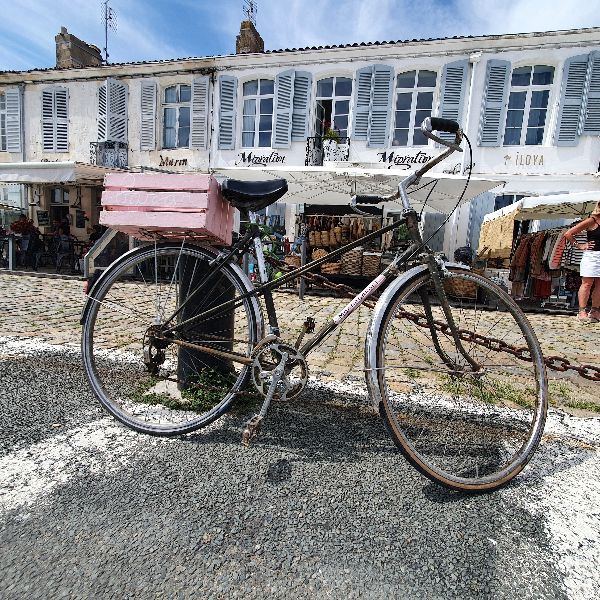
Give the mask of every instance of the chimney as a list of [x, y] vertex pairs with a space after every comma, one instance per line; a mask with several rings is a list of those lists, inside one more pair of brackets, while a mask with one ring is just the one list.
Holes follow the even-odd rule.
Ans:
[[255, 53], [260, 53], [264, 52], [264, 41], [256, 29], [254, 24], [249, 20], [241, 21], [240, 32], [236, 39], [236, 54]]
[[60, 33], [55, 36], [56, 48], [56, 68], [64, 69], [91, 66], [98, 66], [102, 65], [102, 59], [100, 49], [94, 45], [88, 44], [67, 31], [66, 27], [61, 27]]

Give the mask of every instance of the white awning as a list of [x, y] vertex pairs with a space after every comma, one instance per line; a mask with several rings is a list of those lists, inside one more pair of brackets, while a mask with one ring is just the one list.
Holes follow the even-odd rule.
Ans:
[[514, 212], [514, 220], [569, 219], [573, 219], [589, 215], [600, 200], [600, 190], [597, 191], [580, 192], [534, 197], [526, 197], [508, 206], [488, 214], [484, 218], [484, 222], [501, 218]]
[[0, 163], [0, 182], [8, 183], [59, 184], [78, 184], [101, 185], [106, 173], [120, 170], [78, 162], [22, 162], [20, 163]]
[[[350, 167], [343, 168], [321, 167], [281, 167], [214, 168], [213, 172], [216, 176], [249, 181], [269, 180], [276, 178], [287, 179], [289, 191], [280, 201], [287, 203], [302, 203], [322, 205], [348, 205], [352, 194], [370, 194], [384, 196], [397, 192], [399, 183], [409, 175], [411, 171], [401, 171], [390, 169]], [[448, 213], [452, 211], [465, 187], [466, 177], [455, 175], [443, 175], [429, 174], [422, 178], [418, 185], [409, 189], [409, 197], [414, 208], [419, 211], [426, 204], [426, 210]], [[464, 202], [503, 183], [504, 182], [472, 177], [463, 198]], [[397, 202], [384, 205], [390, 210], [402, 210]]]

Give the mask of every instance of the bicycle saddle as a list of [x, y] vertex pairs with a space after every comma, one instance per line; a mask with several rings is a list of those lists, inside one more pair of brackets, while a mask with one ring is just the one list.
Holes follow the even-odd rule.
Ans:
[[221, 184], [221, 191], [224, 197], [235, 207], [242, 210], [256, 211], [272, 204], [284, 195], [288, 190], [287, 180], [283, 179], [277, 179], [265, 181], [245, 181], [226, 178]]

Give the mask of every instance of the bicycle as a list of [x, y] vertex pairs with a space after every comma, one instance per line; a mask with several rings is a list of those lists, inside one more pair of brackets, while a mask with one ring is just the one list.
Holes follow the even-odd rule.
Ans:
[[[524, 468], [541, 440], [547, 409], [547, 380], [541, 348], [526, 317], [506, 292], [466, 266], [445, 262], [425, 245], [418, 230], [418, 216], [411, 207], [406, 190], [433, 166], [460, 148], [463, 134], [457, 122], [429, 117], [420, 127], [427, 136], [448, 148], [403, 180], [392, 197], [353, 196], [351, 207], [399, 199], [403, 207], [403, 218], [270, 281], [268, 276], [259, 227], [251, 223], [237, 242], [221, 250], [187, 241], [155, 242], [132, 250], [115, 261], [93, 285], [82, 314], [82, 351], [87, 379], [103, 407], [119, 421], [138, 432], [162, 436], [184, 435], [207, 425], [224, 414], [235, 400], [257, 394], [264, 399], [260, 411], [247, 422], [241, 440], [248, 446], [257, 434], [272, 400], [296, 398], [308, 383], [307, 356], [379, 288], [387, 284], [374, 309], [365, 340], [365, 374], [368, 391], [396, 445], [413, 466], [430, 479], [452, 489], [470, 491], [493, 490], [507, 483]], [[366, 243], [404, 223], [413, 242], [335, 317], [315, 332], [314, 320], [307, 318], [295, 343], [282, 340], [272, 291]], [[222, 193], [243, 215], [273, 203], [287, 192], [287, 181], [245, 182], [227, 179], [222, 184]], [[253, 252], [261, 281], [253, 285], [238, 264], [247, 252]], [[268, 332], [265, 328], [260, 296], [266, 309]], [[455, 134], [452, 142], [433, 131]]]

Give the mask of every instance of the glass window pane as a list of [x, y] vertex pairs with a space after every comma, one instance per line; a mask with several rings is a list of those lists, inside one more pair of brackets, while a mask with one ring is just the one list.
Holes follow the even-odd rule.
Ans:
[[550, 85], [553, 83], [554, 71], [554, 67], [541, 65], [535, 65], [533, 73], [533, 85]]
[[254, 132], [245, 132], [243, 133], [242, 134], [242, 146], [245, 147], [253, 147], [254, 143]]
[[179, 126], [182, 127], [189, 126], [190, 124], [190, 108], [188, 107], [181, 107], [179, 110]]
[[428, 137], [424, 136], [420, 129], [416, 129], [414, 130], [413, 141], [413, 146], [423, 146], [428, 144]]
[[259, 147], [270, 147], [271, 145], [271, 131], [267, 131], [265, 132], [260, 132], [259, 135]]
[[417, 94], [417, 98], [416, 109], [426, 109], [431, 110], [433, 99], [433, 92], [421, 92]]
[[406, 146], [408, 138], [408, 129], [396, 129], [394, 133], [394, 139], [392, 145], [395, 146]]
[[272, 114], [273, 112], [273, 98], [266, 98], [260, 100], [260, 113], [263, 114]]
[[520, 67], [513, 70], [511, 82], [512, 86], [526, 86], [530, 84], [532, 66], [527, 66], [525, 67]]
[[243, 119], [243, 131], [247, 132], [254, 131], [255, 123], [255, 117], [253, 116], [244, 116]]
[[410, 110], [412, 102], [412, 93], [398, 93], [396, 101], [396, 110]]
[[164, 108], [164, 123], [165, 127], [175, 127], [176, 123], [176, 108]]
[[523, 109], [525, 106], [526, 96], [526, 92], [511, 92], [509, 98], [508, 109]]
[[532, 91], [531, 100], [531, 108], [546, 108], [548, 104], [549, 94], [549, 90], [545, 90], [541, 91]]
[[406, 128], [409, 126], [410, 118], [410, 111], [396, 111], [396, 128]]
[[5, 110], [6, 106], [5, 101], [5, 96], [4, 94], [0, 94], [0, 110]]
[[165, 102], [168, 103], [173, 103], [177, 102], [177, 91], [176, 86], [172, 86], [165, 89]]
[[178, 147], [188, 147], [189, 145], [189, 136], [190, 128], [188, 127], [180, 127], [179, 132]]
[[350, 104], [349, 100], [343, 100], [341, 101], [337, 100], [339, 101], [335, 101], [335, 106], [334, 110], [336, 115], [344, 114], [348, 114], [349, 112], [349, 106]]
[[416, 73], [415, 71], [412, 71], [403, 73], [397, 75], [397, 88], [414, 88]]
[[544, 129], [542, 128], [531, 128], [527, 129], [525, 145], [541, 145], [543, 141], [543, 137]]
[[420, 128], [421, 124], [423, 120], [432, 115], [430, 110], [416, 110], [415, 113], [414, 126]]
[[347, 97], [351, 96], [352, 90], [352, 80], [348, 78], [338, 77], [335, 83], [335, 95], [339, 97], [347, 96]]
[[522, 127], [524, 111], [516, 110], [508, 110], [507, 112], [506, 127]]
[[437, 73], [430, 71], [418, 71], [418, 87], [435, 87], [436, 85]]
[[520, 141], [521, 129], [519, 128], [507, 128], [505, 129], [504, 140], [503, 144], [507, 146], [512, 145], [519, 145]]
[[180, 90], [179, 101], [182, 102], [189, 102], [191, 99], [191, 86], [187, 85], [182, 85], [180, 86]]
[[528, 127], [544, 127], [545, 123], [546, 113], [546, 109], [532, 109], [529, 114], [528, 123]]
[[260, 94], [262, 95], [266, 95], [273, 94], [274, 92], [274, 80], [262, 79], [260, 81]]
[[243, 107], [243, 114], [246, 115], [254, 115], [256, 112], [256, 100], [254, 99], [250, 99], [248, 100], [244, 100]]
[[345, 129], [347, 129], [348, 123], [348, 116], [346, 115], [335, 116], [334, 124], [335, 128], [340, 130]]
[[251, 81], [245, 82], [243, 85], [243, 95], [245, 96], [252, 95], [256, 95], [258, 92], [258, 80], [253, 80]]
[[176, 131], [174, 127], [164, 127], [163, 146], [165, 148], [172, 148], [176, 147]]
[[260, 131], [264, 131], [271, 130], [272, 128], [272, 116], [270, 115], [261, 115], [259, 118], [259, 129]]
[[328, 79], [323, 79], [317, 82], [317, 97], [332, 97], [333, 93], [333, 78], [326, 78]]

